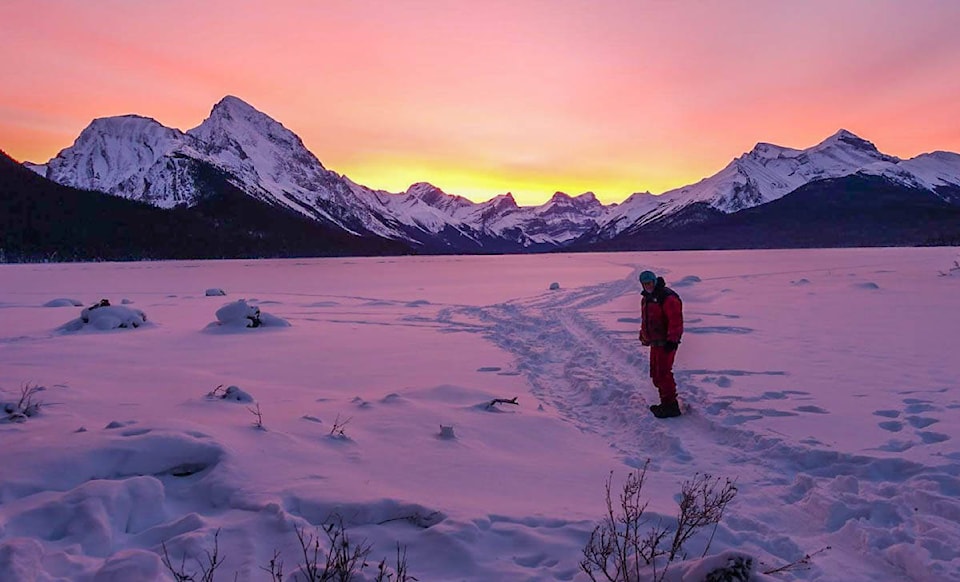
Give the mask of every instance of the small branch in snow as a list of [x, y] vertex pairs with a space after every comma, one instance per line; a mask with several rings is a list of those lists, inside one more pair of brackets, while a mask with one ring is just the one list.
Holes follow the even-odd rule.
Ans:
[[257, 429], [261, 430], [265, 430], [262, 421], [262, 415], [259, 404], [258, 402], [255, 408], [248, 407], [248, 409], [256, 418], [254, 425]]
[[497, 398], [493, 399], [487, 406], [487, 408], [492, 408], [498, 404], [509, 404], [518, 405], [518, 397], [515, 397], [511, 399]]
[[331, 437], [344, 438], [348, 438], [344, 431], [345, 427], [352, 419], [352, 417], [349, 417], [342, 421], [338, 413], [329, 434]]
[[763, 574], [767, 575], [772, 574], [808, 569], [812, 558], [817, 555], [831, 549], [831, 546], [826, 546], [812, 553], [809, 553], [795, 561], [779, 567], [764, 571]]

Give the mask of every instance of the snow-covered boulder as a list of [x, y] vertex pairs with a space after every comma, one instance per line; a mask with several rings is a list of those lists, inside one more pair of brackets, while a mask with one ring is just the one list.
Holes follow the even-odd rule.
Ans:
[[117, 329], [130, 329], [142, 327], [147, 321], [145, 313], [141, 310], [124, 306], [115, 306], [110, 304], [108, 300], [104, 299], [97, 303], [82, 310], [80, 317], [63, 325], [60, 329], [64, 331], [79, 331], [85, 329], [91, 329], [103, 331]]
[[217, 321], [210, 324], [208, 328], [240, 329], [266, 327], [286, 327], [290, 325], [286, 320], [261, 311], [258, 306], [247, 303], [246, 299], [242, 299], [226, 304], [216, 311]]
[[220, 288], [210, 288], [205, 290], [205, 296], [225, 296], [226, 292]]
[[549, 290], [553, 291], [561, 289], [560, 288], [560, 284], [557, 282], [552, 282], [549, 286]]
[[254, 399], [251, 395], [233, 384], [232, 386], [227, 387], [222, 397], [223, 400], [242, 403], [253, 403]]

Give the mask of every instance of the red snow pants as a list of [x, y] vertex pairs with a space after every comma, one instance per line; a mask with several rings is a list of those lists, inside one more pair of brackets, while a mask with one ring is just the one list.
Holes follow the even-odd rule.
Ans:
[[661, 346], [652, 346], [650, 352], [650, 373], [654, 386], [658, 389], [660, 398], [661, 404], [669, 404], [677, 400], [676, 384], [672, 370], [676, 354], [676, 350], [668, 352]]

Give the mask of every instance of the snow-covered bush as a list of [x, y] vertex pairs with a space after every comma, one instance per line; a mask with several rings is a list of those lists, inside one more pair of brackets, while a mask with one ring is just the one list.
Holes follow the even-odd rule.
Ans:
[[78, 331], [88, 328], [99, 330], [126, 329], [139, 328], [147, 322], [147, 318], [144, 312], [138, 309], [122, 306], [111, 305], [108, 300], [104, 299], [99, 302], [82, 310], [80, 317], [63, 325], [60, 329], [66, 331]]
[[261, 311], [256, 305], [249, 305], [245, 299], [240, 300], [226, 304], [216, 311], [217, 321], [209, 324], [208, 328], [214, 328], [218, 327], [236, 329], [268, 327], [287, 327], [291, 325], [285, 320]]

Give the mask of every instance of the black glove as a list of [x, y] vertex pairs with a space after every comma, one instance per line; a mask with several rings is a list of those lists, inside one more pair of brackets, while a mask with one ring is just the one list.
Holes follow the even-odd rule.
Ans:
[[675, 351], [678, 347], [679, 342], [666, 341], [663, 346], [665, 351], [667, 352], [671, 352]]

